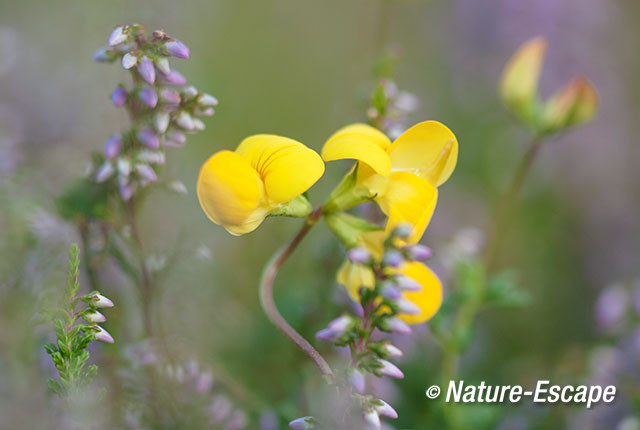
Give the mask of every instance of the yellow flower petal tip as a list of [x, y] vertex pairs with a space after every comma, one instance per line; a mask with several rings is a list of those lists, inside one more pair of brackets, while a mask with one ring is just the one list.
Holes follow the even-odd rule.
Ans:
[[503, 72], [500, 83], [500, 96], [507, 107], [518, 117], [529, 124], [534, 121], [538, 98], [537, 92], [539, 79], [546, 51], [547, 41], [542, 37], [536, 37], [524, 43], [508, 62]]
[[289, 138], [273, 135], [255, 135], [244, 140], [235, 151], [220, 151], [209, 158], [201, 168], [197, 183], [197, 193], [200, 204], [211, 221], [224, 227], [232, 234], [239, 235], [255, 230], [268, 215], [273, 212], [288, 213], [281, 208], [295, 199], [310, 188], [324, 174], [324, 163], [318, 154], [301, 143]]
[[442, 303], [442, 283], [432, 270], [423, 264], [416, 262], [408, 262], [400, 269], [400, 273], [416, 281], [422, 286], [422, 290], [414, 292], [405, 292], [404, 297], [415, 305], [420, 309], [420, 313], [416, 314], [400, 314], [399, 318], [409, 324], [419, 324], [427, 321], [433, 317], [439, 309]]
[[440, 186], [450, 177], [456, 166], [458, 157], [458, 141], [450, 129], [438, 121], [424, 121], [411, 127], [395, 140], [389, 149], [392, 171], [407, 171], [425, 179], [436, 187]]
[[391, 169], [391, 162], [386, 151], [391, 142], [385, 134], [378, 130], [366, 124], [353, 124], [340, 129], [329, 138], [323, 147], [321, 154], [324, 161], [331, 161], [343, 159], [353, 159], [364, 163], [370, 167], [378, 174], [384, 176], [389, 176]]

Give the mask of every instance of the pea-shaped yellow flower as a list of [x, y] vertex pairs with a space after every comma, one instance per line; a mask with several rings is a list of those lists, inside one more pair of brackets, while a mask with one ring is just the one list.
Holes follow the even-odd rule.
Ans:
[[400, 224], [409, 222], [413, 227], [413, 233], [407, 242], [414, 243], [420, 239], [432, 216], [437, 199], [437, 187], [444, 183], [451, 175], [457, 162], [458, 152], [458, 143], [454, 134], [444, 125], [435, 121], [426, 121], [417, 124], [406, 131], [393, 142], [382, 132], [366, 124], [354, 124], [341, 129], [328, 139], [322, 150], [322, 158], [326, 161], [345, 159], [356, 159], [358, 163], [332, 196], [325, 207], [325, 211], [337, 211], [344, 210], [367, 199], [375, 199], [383, 212], [389, 217], [386, 229], [387, 233]]
[[280, 136], [263, 134], [251, 136], [242, 141], [234, 152], [226, 150], [217, 152], [206, 161], [200, 171], [197, 183], [197, 193], [200, 204], [211, 221], [222, 226], [233, 235], [241, 235], [255, 230], [268, 215], [281, 215], [304, 216], [310, 212], [311, 206], [301, 194], [308, 190], [324, 173], [324, 164], [319, 155], [298, 141]]

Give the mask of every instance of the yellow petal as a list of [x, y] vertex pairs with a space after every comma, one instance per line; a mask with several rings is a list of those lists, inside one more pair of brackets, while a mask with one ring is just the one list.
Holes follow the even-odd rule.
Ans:
[[385, 176], [389, 176], [391, 169], [391, 164], [386, 150], [390, 144], [388, 137], [380, 131], [370, 126], [363, 124], [353, 124], [339, 130], [328, 139], [322, 150], [322, 158], [326, 161], [331, 161], [343, 159], [354, 159], [366, 164], [378, 174]]
[[349, 260], [345, 260], [339, 269], [337, 275], [337, 280], [339, 284], [343, 285], [351, 298], [355, 301], [359, 301], [359, 291], [361, 287], [372, 288], [375, 286], [375, 276], [371, 268], [358, 264], [353, 263]]
[[406, 171], [417, 175], [425, 179], [435, 186], [439, 186], [449, 178], [456, 166], [458, 155], [458, 143], [456, 138], [449, 128], [436, 121], [426, 121], [414, 125], [395, 140], [389, 149], [392, 171]]
[[419, 314], [401, 314], [397, 316], [409, 324], [418, 324], [426, 321], [433, 317], [441, 306], [442, 300], [442, 284], [438, 277], [425, 265], [417, 262], [408, 262], [398, 271], [402, 274], [418, 282], [422, 287], [422, 291], [410, 292], [404, 292], [404, 297], [419, 307], [421, 311]]
[[385, 194], [376, 200], [382, 210], [388, 217], [386, 232], [390, 232], [400, 224], [407, 223], [414, 227], [411, 236], [407, 239], [407, 243], [415, 243], [419, 241], [432, 217], [437, 200], [437, 189], [423, 178], [407, 172], [395, 172], [391, 174], [389, 188]]
[[207, 215], [214, 223], [221, 225], [234, 234], [243, 234], [256, 228], [264, 218], [266, 212], [259, 207], [264, 195], [262, 182], [258, 174], [242, 156], [230, 151], [220, 151], [212, 156], [205, 162], [200, 171], [197, 183], [197, 193], [200, 204]]
[[235, 152], [246, 158], [263, 180], [266, 194], [270, 201], [277, 204], [289, 202], [309, 189], [324, 174], [324, 163], [318, 154], [301, 143], [292, 139], [275, 135], [256, 135], [246, 138], [238, 147]]

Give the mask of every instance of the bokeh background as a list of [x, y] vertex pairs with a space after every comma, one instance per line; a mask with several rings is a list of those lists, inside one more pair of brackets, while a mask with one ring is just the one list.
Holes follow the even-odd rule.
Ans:
[[[269, 324], [258, 304], [257, 283], [264, 263], [299, 228], [296, 220], [273, 218], [249, 235], [233, 237], [208, 221], [196, 202], [195, 183], [199, 166], [214, 151], [235, 147], [246, 135], [268, 132], [292, 137], [319, 151], [325, 139], [339, 127], [364, 119], [375, 60], [387, 46], [402, 52], [395, 78], [400, 87], [415, 94], [421, 103], [411, 120], [437, 119], [451, 127], [460, 142], [460, 162], [452, 179], [442, 188], [436, 214], [423, 241], [435, 250], [434, 268], [447, 280], [445, 250], [463, 228], [487, 229], [495, 205], [530, 137], [508, 114], [497, 97], [497, 84], [504, 64], [520, 43], [539, 34], [549, 39], [549, 49], [540, 84], [545, 97], [578, 73], [589, 77], [600, 94], [600, 111], [593, 122], [546, 144], [526, 184], [509, 237], [499, 255], [499, 265], [513, 268], [533, 302], [524, 309], [491, 311], [480, 316], [473, 345], [462, 361], [462, 379], [494, 385], [520, 383], [531, 386], [540, 378], [575, 383], [606, 362], [601, 350], [616, 344], [615, 335], [601, 333], [595, 314], [598, 295], [608, 286], [636, 282], [640, 258], [640, 188], [639, 165], [640, 69], [640, 3], [629, 0], [463, 0], [187, 1], [41, 2], [0, 0], [0, 428], [48, 428], [54, 410], [45, 385], [50, 368], [42, 348], [52, 329], [32, 322], [44, 292], [63, 287], [67, 246], [77, 239], [75, 229], [57, 217], [53, 200], [69, 181], [85, 173], [91, 150], [101, 150], [107, 136], [127, 126], [127, 118], [109, 102], [108, 93], [120, 82], [129, 82], [119, 66], [97, 64], [90, 59], [116, 24], [139, 22], [178, 37], [191, 48], [191, 59], [171, 62], [198, 88], [216, 95], [221, 102], [205, 131], [191, 138], [187, 146], [169, 153], [167, 174], [184, 182], [190, 192], [185, 196], [158, 191], [147, 201], [140, 218], [148, 250], [159, 258], [178, 250], [179, 257], [171, 273], [162, 280], [154, 315], [169, 339], [232, 387], [230, 397], [247, 412], [251, 428], [260, 428], [259, 420], [284, 429], [285, 420], [307, 413], [317, 377], [309, 361]], [[319, 225], [285, 267], [276, 284], [276, 300], [287, 319], [309, 338], [346, 306], [333, 277], [344, 253], [324, 225]], [[438, 380], [440, 351], [424, 325], [404, 348], [410, 351], [402, 364], [408, 378], [383, 388], [401, 414], [397, 428], [427, 429], [434, 411], [423, 391]], [[531, 404], [501, 405], [485, 413], [489, 428], [614, 428], [629, 415], [629, 399], [620, 399], [604, 413], [575, 406], [535, 407]], [[93, 352], [104, 380], [121, 349], [142, 339], [136, 292], [113, 266], [101, 272], [104, 292], [117, 303], [106, 326], [116, 338], [116, 346], [101, 346]], [[309, 195], [318, 205], [342, 176], [347, 164], [334, 163]], [[608, 422], [602, 427], [595, 417], [605, 414]], [[339, 360], [325, 344], [320, 349]]]

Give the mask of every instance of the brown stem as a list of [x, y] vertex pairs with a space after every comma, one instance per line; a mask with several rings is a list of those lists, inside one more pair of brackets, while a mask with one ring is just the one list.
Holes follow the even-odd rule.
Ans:
[[280, 269], [284, 263], [293, 252], [322, 214], [322, 208], [318, 208], [311, 213], [307, 218], [305, 224], [289, 243], [282, 248], [274, 255], [265, 268], [260, 283], [260, 299], [262, 307], [270, 321], [286, 336], [306, 354], [316, 365], [324, 376], [333, 379], [333, 373], [329, 365], [319, 352], [291, 326], [287, 322], [282, 316], [278, 310], [273, 298], [273, 285], [276, 277]]
[[148, 338], [153, 335], [151, 312], [151, 301], [152, 285], [151, 278], [146, 265], [144, 254], [144, 250], [135, 215], [135, 205], [133, 199], [132, 199], [127, 202], [127, 207], [128, 219], [131, 230], [132, 237], [137, 248], [136, 253], [138, 257], [142, 279], [143, 321], [145, 334]]
[[488, 274], [493, 268], [498, 250], [504, 238], [509, 226], [511, 219], [511, 215], [524, 182], [542, 145], [542, 139], [536, 138], [531, 143], [527, 151], [515, 171], [506, 194], [500, 203], [497, 210], [487, 244], [485, 258], [485, 263]]

